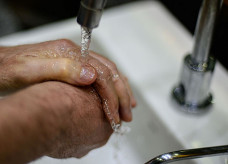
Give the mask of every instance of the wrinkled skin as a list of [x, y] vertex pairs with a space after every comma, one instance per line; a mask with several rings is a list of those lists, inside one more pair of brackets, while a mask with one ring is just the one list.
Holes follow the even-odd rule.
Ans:
[[102, 107], [100, 99], [95, 90], [91, 87], [85, 87], [81, 88], [59, 82], [43, 82], [45, 83], [36, 84], [0, 100], [0, 163], [25, 163], [40, 157], [44, 155], [48, 155], [52, 157], [59, 158], [75, 157], [79, 158], [87, 154], [91, 150], [104, 145], [108, 140], [113, 131], [101, 107]]
[[[78, 86], [83, 86], [93, 84], [101, 99], [103, 108], [110, 123], [113, 121], [117, 124], [121, 119], [124, 121], [131, 121], [132, 119], [131, 108], [137, 105], [129, 85], [126, 77], [123, 76], [117, 69], [116, 65], [109, 60], [93, 52], [86, 58], [82, 58], [80, 54], [80, 47], [68, 40], [58, 40], [56, 41], [52, 41], [36, 44], [26, 45], [11, 47], [0, 47], [0, 74], [2, 77], [0, 80], [0, 91], [8, 92], [13, 90], [18, 89], [37, 83], [45, 81], [54, 80], [61, 81]], [[82, 68], [86, 68], [87, 74], [83, 76], [82, 75]], [[108, 114], [108, 109], [111, 114]]]

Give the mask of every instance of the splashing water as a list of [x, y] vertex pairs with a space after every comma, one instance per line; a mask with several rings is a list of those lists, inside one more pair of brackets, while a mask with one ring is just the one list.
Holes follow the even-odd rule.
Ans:
[[115, 151], [112, 152], [113, 158], [115, 162], [116, 163], [121, 164], [125, 164], [125, 162], [123, 160], [124, 157], [122, 149], [124, 144], [126, 141], [127, 140], [126, 135], [128, 133], [131, 131], [131, 128], [126, 126], [121, 125], [118, 130], [119, 131], [115, 131], [114, 135], [113, 133], [113, 139], [112, 137], [111, 143], [113, 147], [113, 150]]
[[92, 29], [87, 28], [82, 26], [81, 29], [81, 56], [83, 57], [87, 57], [89, 54], [89, 48], [91, 40]]

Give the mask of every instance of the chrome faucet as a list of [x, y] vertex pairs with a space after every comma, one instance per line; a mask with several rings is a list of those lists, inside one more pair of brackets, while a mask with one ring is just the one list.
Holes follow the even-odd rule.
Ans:
[[79, 11], [77, 18], [77, 21], [80, 25], [89, 29], [92, 29], [98, 27], [102, 14], [104, 8], [106, 4], [107, 0], [81, 0], [81, 3]]
[[210, 85], [213, 72], [215, 64], [215, 59], [211, 56], [210, 52], [211, 44], [213, 37], [215, 27], [222, 4], [223, 0], [204, 0], [199, 15], [195, 32], [195, 42], [192, 54], [186, 56], [184, 60], [183, 70], [182, 71], [179, 85], [173, 90], [173, 96], [178, 103], [182, 105], [184, 110], [191, 113], [198, 113], [206, 110], [212, 103], [212, 96], [209, 91], [210, 89]]
[[[222, 6], [223, 0], [204, 0], [200, 11], [195, 32], [195, 41], [193, 50], [192, 54], [186, 56], [184, 60], [183, 71], [182, 69], [181, 76], [179, 86], [175, 87], [173, 91], [173, 96], [176, 101], [183, 107], [182, 109], [190, 113], [200, 113], [206, 111], [212, 103], [212, 96], [209, 91], [212, 76], [215, 65], [215, 60], [212, 56], [210, 52], [211, 45], [216, 24], [220, 10]], [[228, 154], [228, 145], [223, 146], [211, 147], [204, 148], [192, 149], [176, 151], [163, 154], [156, 157], [146, 163], [147, 164], [156, 164], [169, 163], [182, 160], [200, 158], [211, 156], [226, 155]]]
[[169, 163], [182, 160], [186, 160], [190, 159], [201, 158], [210, 156], [227, 155], [228, 153], [228, 145], [223, 146], [211, 147], [194, 149], [182, 150], [176, 151], [163, 154], [156, 157], [145, 163], [146, 164], [162, 164]]

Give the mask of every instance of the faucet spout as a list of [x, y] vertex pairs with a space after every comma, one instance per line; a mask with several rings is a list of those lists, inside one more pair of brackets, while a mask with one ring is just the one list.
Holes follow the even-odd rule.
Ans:
[[213, 36], [216, 22], [219, 12], [220, 9], [222, 4], [222, 0], [205, 0], [202, 5], [197, 24], [195, 32], [195, 43], [192, 55], [191, 56], [194, 63], [204, 63], [208, 61], [212, 38]]
[[80, 25], [89, 29], [92, 29], [98, 27], [102, 14], [104, 8], [106, 4], [107, 0], [82, 0], [77, 19], [77, 21]]
[[158, 156], [145, 163], [146, 164], [162, 164], [169, 163], [177, 161], [192, 159], [199, 158], [208, 157], [213, 156], [226, 155], [228, 154], [228, 145], [224, 145], [224, 146], [211, 147], [194, 149], [182, 150], [166, 153]]

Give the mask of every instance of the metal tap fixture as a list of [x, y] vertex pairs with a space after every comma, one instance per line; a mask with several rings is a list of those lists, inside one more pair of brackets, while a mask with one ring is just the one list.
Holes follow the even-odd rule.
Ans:
[[80, 25], [89, 29], [92, 29], [98, 27], [102, 14], [104, 8], [106, 4], [107, 0], [82, 0], [81, 3], [81, 4], [77, 18], [77, 21]]
[[156, 157], [145, 163], [146, 164], [162, 164], [169, 163], [182, 160], [186, 160], [191, 159], [200, 158], [212, 156], [227, 155], [228, 153], [228, 145], [223, 146], [211, 147], [194, 149], [182, 150], [176, 151], [163, 154]]
[[192, 113], [198, 113], [210, 108], [206, 108], [212, 103], [212, 96], [209, 91], [211, 79], [215, 64], [215, 59], [211, 56], [210, 51], [211, 44], [215, 27], [219, 12], [221, 8], [223, 0], [204, 0], [199, 15], [196, 28], [195, 35], [195, 43], [192, 54], [185, 57], [184, 62], [183, 68], [179, 85], [173, 91], [173, 96], [177, 102], [183, 106], [185, 111]]

